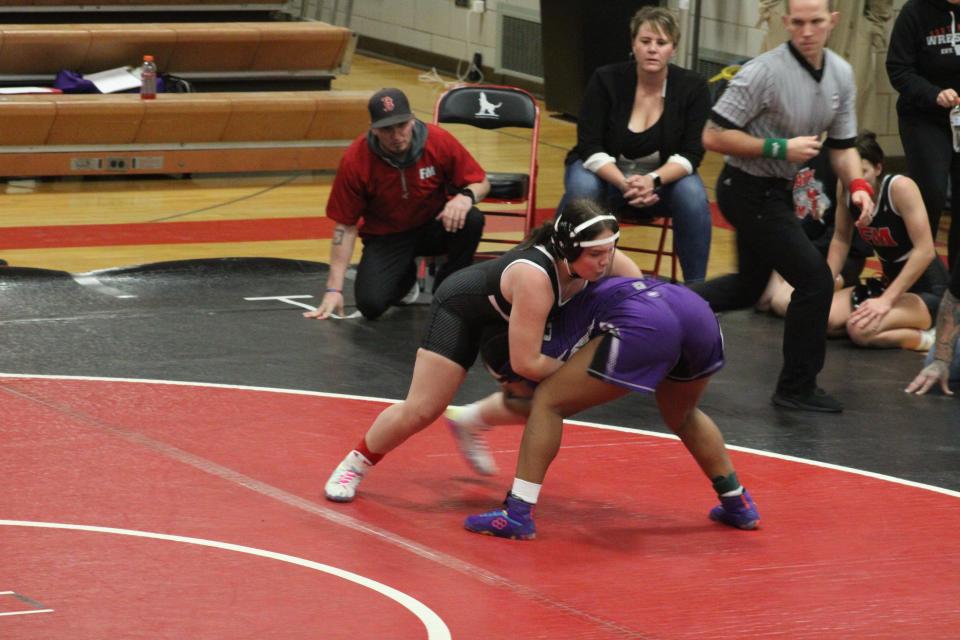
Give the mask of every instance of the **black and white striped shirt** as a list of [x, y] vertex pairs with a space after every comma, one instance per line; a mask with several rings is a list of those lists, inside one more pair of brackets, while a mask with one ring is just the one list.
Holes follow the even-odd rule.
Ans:
[[[789, 139], [794, 137], [827, 134], [826, 146], [837, 148], [852, 147], [857, 134], [855, 106], [856, 89], [852, 68], [843, 58], [829, 49], [825, 49], [822, 70], [815, 70], [788, 42], [750, 60], [735, 75], [714, 107], [710, 120], [723, 127], [742, 130], [755, 137]], [[730, 156], [725, 159], [730, 165], [754, 176], [793, 179], [801, 165], [784, 160], [761, 157]]]

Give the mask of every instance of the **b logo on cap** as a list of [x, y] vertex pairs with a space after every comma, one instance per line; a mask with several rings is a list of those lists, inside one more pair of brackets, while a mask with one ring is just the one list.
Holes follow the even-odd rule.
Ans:
[[391, 96], [382, 96], [381, 99], [382, 105], [385, 112], [392, 112], [395, 108], [395, 104]]

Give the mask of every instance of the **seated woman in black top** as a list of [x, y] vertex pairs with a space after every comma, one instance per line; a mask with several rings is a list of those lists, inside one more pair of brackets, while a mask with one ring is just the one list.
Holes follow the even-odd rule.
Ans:
[[708, 115], [710, 102], [706, 81], [699, 75], [668, 63], [681, 36], [674, 15], [661, 7], [640, 8], [631, 21], [632, 50], [635, 60], [601, 67], [595, 71], [586, 89], [578, 121], [578, 144], [567, 156], [564, 183], [565, 193], [558, 210], [573, 198], [589, 198], [604, 202], [622, 219], [668, 216], [673, 218], [674, 243], [687, 284], [705, 279], [712, 229], [710, 210], [704, 185], [696, 170], [704, 155], [701, 134]]

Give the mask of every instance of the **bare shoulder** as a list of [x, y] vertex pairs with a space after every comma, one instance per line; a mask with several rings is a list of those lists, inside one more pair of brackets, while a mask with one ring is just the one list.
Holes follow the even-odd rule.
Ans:
[[549, 274], [540, 266], [527, 260], [517, 260], [506, 267], [501, 276], [500, 285], [503, 294], [512, 302], [513, 292], [523, 289], [536, 288], [545, 286], [549, 289], [551, 285]]
[[512, 305], [511, 319], [516, 315], [525, 318], [545, 318], [553, 304], [555, 299], [553, 287], [549, 276], [538, 267], [529, 263], [525, 263], [508, 270], [501, 281], [501, 287], [503, 295]]
[[927, 214], [921, 193], [916, 183], [907, 176], [899, 175], [896, 179], [891, 181], [889, 197], [897, 212], [905, 222], [927, 220]]
[[913, 179], [903, 174], [899, 174], [890, 182], [890, 192], [891, 196], [897, 203], [911, 199], [916, 199], [921, 198], [919, 187]]

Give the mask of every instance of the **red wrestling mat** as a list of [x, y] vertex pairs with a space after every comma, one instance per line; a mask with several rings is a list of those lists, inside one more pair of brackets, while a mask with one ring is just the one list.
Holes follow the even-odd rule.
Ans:
[[758, 532], [733, 531], [706, 519], [713, 493], [679, 442], [651, 435], [570, 425], [537, 511], [538, 540], [513, 542], [468, 534], [461, 528], [463, 516], [495, 505], [509, 486], [520, 430], [506, 426], [490, 434], [502, 472], [491, 480], [470, 475], [444, 428], [436, 424], [384, 459], [362, 486], [359, 500], [347, 506], [324, 502], [322, 482], [384, 405], [373, 400], [265, 390], [125, 381], [0, 377], [5, 486], [0, 534], [5, 579], [0, 588], [0, 636], [14, 638], [473, 638], [955, 638], [960, 624], [960, 495], [796, 461], [734, 451], [737, 467], [765, 518]]
[[[5, 227], [0, 234], [0, 249], [36, 249], [102, 246], [278, 241], [284, 240], [329, 239], [335, 224], [332, 219], [322, 216], [304, 217], [231, 220], [112, 224], [67, 225], [24, 227]], [[507, 218], [489, 216], [486, 225], [488, 231], [511, 231], [517, 224]]]
[[111, 224], [68, 225], [3, 228], [0, 237], [0, 249], [20, 249], [131, 245], [264, 241], [329, 238], [334, 227], [333, 220], [318, 216], [312, 217], [278, 218], [236, 220]]

